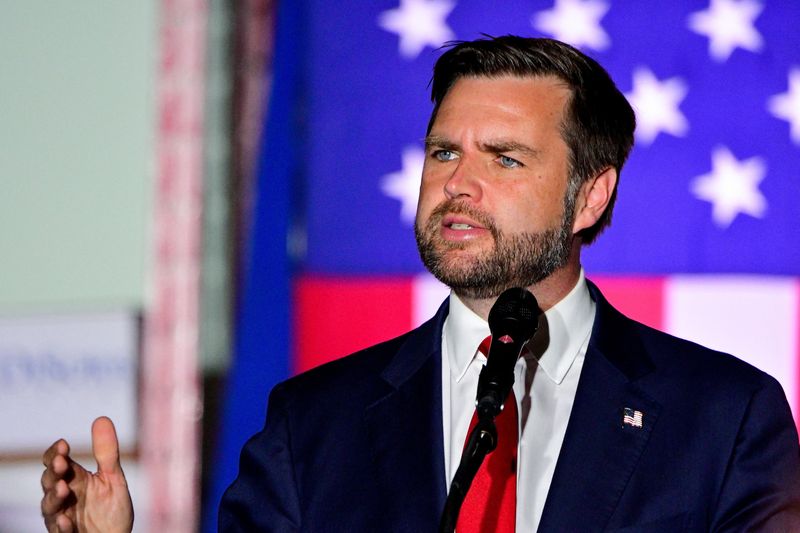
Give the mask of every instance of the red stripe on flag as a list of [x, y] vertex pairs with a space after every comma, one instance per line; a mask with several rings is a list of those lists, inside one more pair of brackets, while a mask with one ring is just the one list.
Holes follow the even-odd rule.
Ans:
[[295, 313], [293, 334], [295, 354], [292, 369], [298, 373], [409, 331], [412, 326], [412, 278], [355, 278], [304, 276], [296, 280], [294, 286]]
[[625, 315], [656, 329], [663, 330], [665, 326], [664, 321], [664, 290], [665, 282], [664, 278], [626, 277], [616, 277], [592, 276], [591, 280], [596, 283], [610, 303]]

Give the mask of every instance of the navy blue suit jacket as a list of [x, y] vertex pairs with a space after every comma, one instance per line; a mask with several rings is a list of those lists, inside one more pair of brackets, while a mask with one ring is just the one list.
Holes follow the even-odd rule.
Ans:
[[[626, 318], [607, 303], [595, 286], [590, 286], [597, 313], [570, 419], [538, 531], [800, 531], [800, 454], [797, 434], [784, 393], [776, 380], [737, 359], [657, 331]], [[220, 509], [220, 531], [319, 532], [435, 532], [446, 495], [443, 460], [441, 389], [441, 330], [448, 309], [445, 303], [433, 319], [405, 335], [302, 374], [275, 387], [270, 396], [266, 426], [243, 447], [238, 478], [225, 493]], [[643, 412], [643, 428], [621, 423], [625, 407]]]

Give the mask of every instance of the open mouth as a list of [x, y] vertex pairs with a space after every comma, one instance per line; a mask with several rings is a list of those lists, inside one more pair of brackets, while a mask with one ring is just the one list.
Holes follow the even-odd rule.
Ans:
[[442, 225], [450, 229], [457, 231], [464, 231], [476, 229], [485, 229], [483, 226], [467, 217], [461, 215], [449, 214], [444, 217], [442, 221]]
[[473, 229], [473, 226], [465, 223], [452, 223], [448, 226], [450, 229], [457, 230], [466, 230]]

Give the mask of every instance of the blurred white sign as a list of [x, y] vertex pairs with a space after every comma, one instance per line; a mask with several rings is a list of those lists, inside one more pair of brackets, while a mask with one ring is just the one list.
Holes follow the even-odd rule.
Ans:
[[127, 311], [115, 312], [55, 315], [0, 316], [0, 455], [40, 454], [50, 443], [61, 437], [67, 438], [75, 452], [85, 452], [91, 449], [90, 424], [97, 416], [106, 415], [114, 419], [122, 451], [133, 451], [136, 441], [138, 322], [134, 313]]

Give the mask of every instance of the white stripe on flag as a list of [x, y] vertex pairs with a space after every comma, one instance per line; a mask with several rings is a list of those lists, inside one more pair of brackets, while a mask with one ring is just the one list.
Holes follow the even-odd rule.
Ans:
[[443, 301], [449, 294], [449, 288], [437, 280], [431, 275], [427, 273], [423, 273], [414, 277], [412, 283], [412, 325], [415, 327], [423, 323], [432, 317], [436, 312]]
[[793, 278], [746, 276], [675, 276], [667, 278], [665, 289], [665, 328], [670, 333], [737, 356], [770, 374], [781, 383], [797, 419], [799, 413], [797, 401], [798, 311], [797, 307], [798, 281]]

